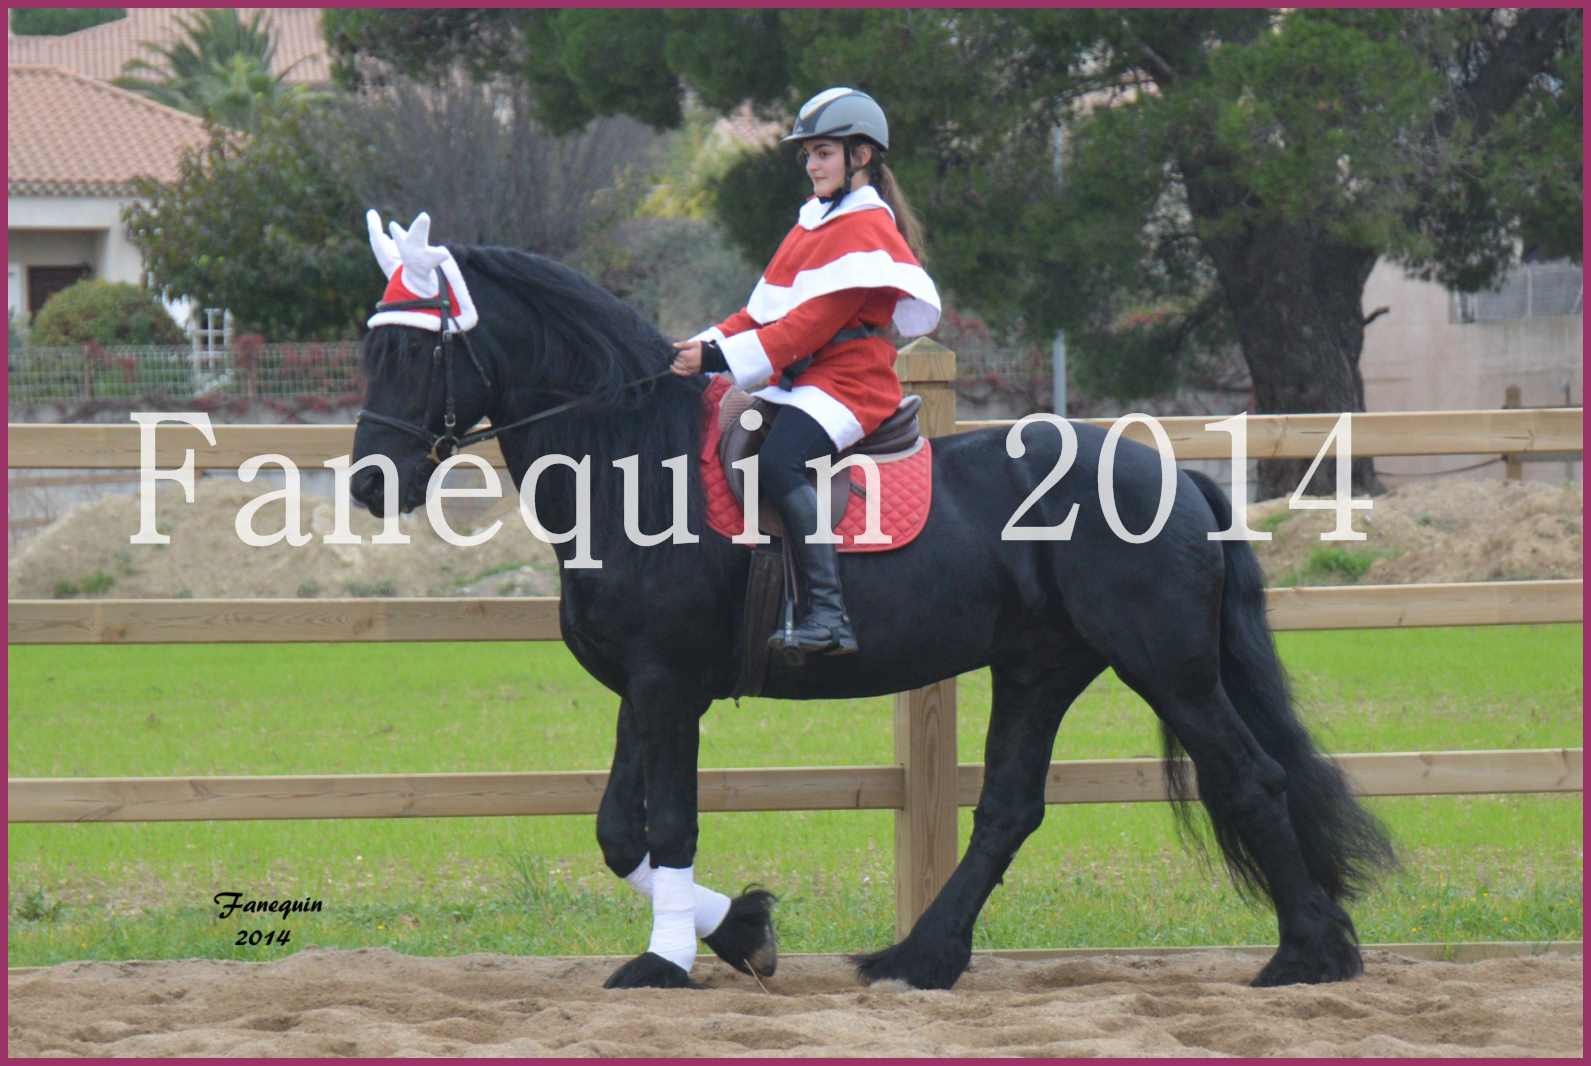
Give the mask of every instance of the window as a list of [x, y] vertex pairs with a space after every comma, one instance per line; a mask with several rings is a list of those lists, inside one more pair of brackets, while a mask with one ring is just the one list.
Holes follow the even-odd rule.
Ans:
[[1450, 305], [1450, 320], [1459, 323], [1478, 323], [1517, 320], [1540, 317], [1582, 315], [1583, 273], [1580, 267], [1566, 260], [1524, 263], [1509, 272], [1499, 290], [1474, 293], [1453, 293]]

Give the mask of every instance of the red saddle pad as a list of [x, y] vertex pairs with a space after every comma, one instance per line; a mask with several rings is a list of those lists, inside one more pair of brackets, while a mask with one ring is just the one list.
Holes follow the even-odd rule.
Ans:
[[[888, 551], [909, 544], [924, 528], [931, 503], [932, 442], [924, 438], [918, 451], [905, 458], [878, 464], [881, 497], [879, 529], [890, 538], [889, 543], [857, 543], [855, 538], [865, 532], [866, 500], [854, 494], [835, 532], [843, 539], [837, 550], [849, 553]], [[733, 537], [744, 528], [743, 508], [732, 492], [718, 459], [719, 427], [719, 407], [730, 386], [727, 376], [715, 377], [703, 397], [703, 433], [699, 462], [706, 500], [707, 525], [725, 537]], [[853, 466], [844, 471], [858, 487], [867, 488], [863, 471]]]

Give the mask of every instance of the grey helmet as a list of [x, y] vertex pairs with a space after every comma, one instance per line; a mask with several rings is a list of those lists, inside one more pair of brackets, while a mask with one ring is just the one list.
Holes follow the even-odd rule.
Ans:
[[834, 86], [814, 96], [801, 107], [791, 131], [781, 142], [800, 141], [822, 137], [840, 139], [859, 136], [868, 138], [886, 151], [889, 147], [888, 124], [884, 112], [871, 96], [853, 88]]

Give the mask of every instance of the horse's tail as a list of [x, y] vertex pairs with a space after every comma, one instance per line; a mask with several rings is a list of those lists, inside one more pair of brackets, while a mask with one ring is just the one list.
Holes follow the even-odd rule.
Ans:
[[[1247, 541], [1224, 541], [1225, 581], [1221, 610], [1220, 674], [1223, 687], [1248, 729], [1265, 751], [1286, 772], [1286, 808], [1309, 872], [1333, 900], [1351, 898], [1367, 887], [1379, 870], [1397, 865], [1391, 842], [1382, 824], [1353, 797], [1343, 772], [1318, 750], [1296, 714], [1286, 674], [1279, 659], [1266, 614], [1264, 578], [1255, 553]], [[1236, 827], [1210, 811], [1214, 833], [1228, 867], [1239, 886], [1255, 892], [1269, 889], [1256, 858], [1239, 836]], [[1188, 826], [1190, 789], [1180, 746], [1162, 724], [1167, 782], [1184, 828]], [[1207, 476], [1186, 470], [1214, 512], [1218, 529], [1231, 526], [1231, 507], [1223, 491]]]

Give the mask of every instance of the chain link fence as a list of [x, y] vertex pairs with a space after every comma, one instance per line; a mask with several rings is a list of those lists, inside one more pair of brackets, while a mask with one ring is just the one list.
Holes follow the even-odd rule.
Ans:
[[334, 412], [357, 409], [363, 394], [358, 342], [253, 343], [243, 337], [229, 349], [211, 353], [184, 346], [102, 346], [95, 344], [67, 347], [24, 346], [8, 352], [8, 420], [62, 422], [120, 420], [131, 410], [205, 411], [216, 421], [320, 421]]

